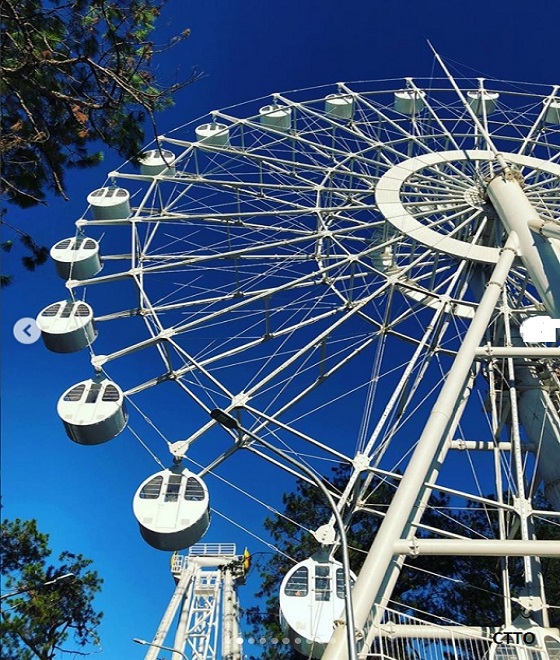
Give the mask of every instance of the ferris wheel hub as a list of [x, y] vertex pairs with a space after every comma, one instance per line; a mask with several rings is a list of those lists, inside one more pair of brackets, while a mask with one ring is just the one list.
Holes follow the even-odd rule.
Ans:
[[[487, 150], [454, 150], [429, 153], [407, 159], [388, 169], [377, 183], [375, 196], [378, 209], [392, 225], [408, 237], [433, 249], [461, 259], [490, 264], [497, 263], [501, 248], [474, 243], [471, 238], [477, 227], [477, 220], [474, 216], [471, 224], [461, 228], [459, 223], [464, 221], [466, 207], [478, 209], [485, 205], [481, 191], [481, 181], [486, 181], [496, 167], [496, 154]], [[526, 168], [560, 178], [560, 164], [521, 154], [508, 154], [505, 158], [509, 165]], [[500, 185], [496, 181], [504, 181], [503, 174], [489, 178], [488, 191]], [[517, 182], [520, 175], [516, 169], [510, 169], [514, 177]], [[524, 193], [518, 185], [519, 193], [525, 197]], [[461, 234], [466, 238], [454, 238]]]
[[479, 186], [473, 186], [465, 190], [464, 195], [465, 202], [471, 207], [478, 209], [482, 209], [486, 203], [485, 193]]

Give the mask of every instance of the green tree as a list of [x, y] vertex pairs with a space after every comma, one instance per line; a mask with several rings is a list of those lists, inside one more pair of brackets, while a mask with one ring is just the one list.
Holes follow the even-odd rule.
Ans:
[[[412, 613], [416, 610], [433, 613], [433, 622], [440, 623], [437, 617], [454, 620], [465, 625], [479, 625], [498, 626], [503, 624], [501, 588], [501, 560], [494, 557], [436, 557], [420, 556], [406, 561], [395, 589], [391, 606], [405, 613]], [[331, 511], [314, 485], [299, 481], [295, 492], [283, 495], [283, 514], [267, 518], [264, 525], [277, 548], [287, 555], [275, 554], [254, 562], [261, 578], [261, 587], [256, 596], [265, 606], [250, 608], [244, 612], [254, 638], [282, 639], [283, 635], [278, 618], [278, 595], [282, 578], [294, 564], [311, 556], [320, 547], [307, 530], [315, 530], [329, 519]], [[488, 533], [489, 523], [497, 533], [497, 517], [473, 503], [465, 510], [453, 510], [449, 497], [436, 491], [432, 496], [422, 521], [426, 525], [477, 539]], [[382, 519], [360, 509], [353, 517], [348, 533], [351, 569], [358, 573]], [[549, 603], [560, 603], [560, 560], [544, 560], [543, 567]], [[371, 485], [366, 505], [381, 511], [389, 504], [396, 484], [374, 481]], [[266, 644], [258, 657], [262, 660], [299, 660], [303, 657], [288, 646]], [[523, 587], [523, 562], [510, 559], [511, 583], [515, 594]], [[537, 538], [560, 539], [560, 528], [541, 519], [536, 526]], [[335, 469], [331, 484], [334, 491], [341, 491], [348, 479], [349, 468], [340, 467]], [[559, 610], [551, 609], [551, 625], [558, 625]], [[435, 535], [419, 528], [416, 536], [426, 538]], [[544, 502], [538, 500], [537, 507], [545, 509]]]
[[144, 138], [143, 121], [171, 103], [173, 92], [196, 77], [167, 86], [159, 85], [151, 64], [154, 55], [177, 44], [190, 33], [186, 30], [166, 45], [158, 47], [151, 39], [162, 4], [147, 0], [2, 0], [2, 134], [0, 140], [0, 152], [3, 161], [2, 184], [8, 200], [24, 208], [44, 200], [46, 191], [65, 196], [64, 174], [67, 169], [89, 167], [100, 162], [101, 151], [87, 149], [92, 142], [99, 141], [115, 149], [125, 158], [138, 158]]
[[[165, 44], [157, 45], [154, 40], [156, 21], [164, 3], [151, 0], [2, 0], [0, 5], [1, 27], [0, 89], [2, 106], [0, 141], [2, 199], [23, 208], [45, 202], [48, 192], [66, 198], [65, 175], [69, 169], [91, 167], [103, 160], [100, 145], [108, 145], [126, 159], [138, 159], [144, 140], [144, 126], [147, 120], [156, 134], [154, 113], [170, 105], [175, 91], [199, 77], [193, 70], [187, 79], [164, 85], [157, 80], [152, 62], [156, 56], [182, 42], [190, 34], [187, 28]], [[38, 245], [36, 251], [28, 240], [23, 265], [31, 271], [46, 260], [45, 249]], [[12, 247], [13, 228], [3, 221], [2, 250], [8, 250]], [[0, 284], [9, 285], [11, 277], [3, 276]]]
[[[49, 660], [64, 651], [71, 651], [79, 655], [87, 655], [87, 646], [98, 643], [97, 628], [103, 616], [92, 607], [95, 594], [100, 591], [102, 582], [96, 572], [88, 569], [92, 562], [81, 555], [65, 551], [60, 554], [56, 565], [48, 562], [51, 551], [48, 546], [48, 535], [39, 532], [35, 520], [25, 521], [17, 519], [13, 521], [6, 520], [2, 521], [0, 555], [3, 574], [3, 594], [0, 630], [2, 641], [2, 659], [7, 660]], [[69, 574], [74, 576], [57, 582], [57, 577]]]
[[[9, 224], [3, 220], [7, 209], [0, 209], [0, 223], [4, 229], [9, 230], [14, 237], [17, 237], [18, 242], [24, 249], [26, 254], [20, 258], [24, 266], [27, 270], [34, 271], [37, 266], [43, 265], [47, 261], [49, 254], [48, 248], [40, 245], [36, 243], [32, 236], [18, 228]], [[14, 243], [13, 238], [9, 238], [0, 242], [0, 248], [3, 252], [8, 253], [12, 250]], [[0, 274], [0, 288], [9, 285], [13, 279], [11, 275]]]

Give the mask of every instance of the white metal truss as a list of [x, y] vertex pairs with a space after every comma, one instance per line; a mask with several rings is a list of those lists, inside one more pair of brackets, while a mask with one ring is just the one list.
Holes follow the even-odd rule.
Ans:
[[[201, 543], [191, 547], [188, 555], [173, 554], [170, 570], [178, 583], [144, 660], [155, 660], [162, 647], [172, 651], [172, 660], [180, 660], [186, 656], [191, 660], [241, 660], [241, 644], [239, 640], [239, 612], [237, 596], [237, 587], [244, 577], [244, 555], [237, 555], [234, 544]], [[175, 619], [177, 618], [176, 631], [173, 644], [170, 648], [163, 646]]]
[[174, 646], [176, 648], [182, 648], [186, 646], [193, 660], [215, 660], [217, 656], [217, 642], [219, 638], [219, 613], [222, 582], [220, 570], [198, 570], [186, 597], [180, 619]]

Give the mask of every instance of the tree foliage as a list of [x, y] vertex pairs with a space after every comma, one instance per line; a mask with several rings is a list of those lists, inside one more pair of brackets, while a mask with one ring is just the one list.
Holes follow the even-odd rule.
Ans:
[[[95, 594], [100, 591], [102, 582], [95, 571], [88, 569], [92, 562], [81, 555], [65, 551], [60, 554], [56, 565], [48, 562], [51, 551], [48, 546], [48, 535], [39, 532], [35, 520], [25, 521], [18, 519], [12, 521], [6, 520], [2, 522], [0, 554], [3, 574], [3, 586], [7, 593], [16, 593], [3, 599], [0, 626], [2, 642], [2, 659], [7, 660], [49, 660], [65, 650], [80, 655], [87, 655], [87, 646], [98, 643], [97, 628], [103, 616], [92, 607]], [[69, 572], [76, 577], [44, 585]]]
[[[156, 22], [165, 1], [143, 0], [3, 0], [0, 4], [1, 29], [0, 88], [2, 105], [0, 139], [0, 176], [3, 200], [25, 209], [44, 202], [49, 193], [66, 198], [66, 174], [70, 169], [91, 167], [99, 163], [103, 155], [100, 146], [107, 145], [125, 158], [135, 160], [139, 157], [144, 140], [144, 126], [149, 121], [156, 135], [154, 113], [170, 105], [175, 91], [199, 77], [195, 71], [171, 84], [163, 84], [156, 76], [154, 62], [158, 56], [186, 39], [190, 32], [187, 28], [162, 45], [155, 44]], [[3, 231], [0, 247], [6, 253], [15, 245], [22, 244], [25, 253], [21, 260], [26, 269], [31, 270], [45, 262], [48, 256], [47, 248], [36, 243], [29, 234], [4, 222], [4, 208], [0, 220]], [[12, 283], [12, 275], [0, 275], [0, 287]]]
[[188, 80], [164, 86], [158, 82], [151, 64], [154, 55], [173, 46], [189, 35], [188, 29], [161, 47], [152, 42], [154, 26], [163, 4], [147, 0], [2, 0], [2, 134], [0, 140], [0, 153], [2, 157], [2, 186], [7, 200], [22, 207], [28, 207], [43, 201], [48, 191], [65, 196], [65, 171], [70, 168], [84, 168], [97, 164], [103, 156], [98, 149], [90, 150], [91, 143], [99, 141], [115, 149], [125, 158], [137, 158], [144, 138], [143, 122], [146, 117], [153, 119], [154, 112], [169, 105], [175, 90], [197, 77], [192, 73]]
[[[406, 561], [395, 589], [391, 606], [403, 612], [431, 612], [434, 623], [442, 623], [440, 617], [466, 625], [503, 626], [503, 602], [501, 594], [502, 560], [494, 557], [431, 557], [422, 555]], [[295, 492], [283, 495], [283, 514], [267, 518], [264, 525], [277, 548], [285, 554], [269, 555], [255, 562], [261, 578], [261, 587], [256, 596], [265, 606], [246, 609], [245, 615], [254, 637], [281, 640], [284, 636], [280, 626], [278, 596], [282, 578], [295, 563], [306, 559], [319, 549], [319, 545], [307, 530], [315, 530], [330, 518], [331, 512], [320, 492], [312, 485], [300, 480]], [[488, 535], [489, 524], [497, 535], [498, 523], [492, 513], [473, 503], [466, 509], [454, 510], [449, 497], [441, 493], [433, 493], [422, 520], [425, 525], [474, 538]], [[351, 525], [347, 532], [352, 570], [358, 574], [382, 519], [365, 510], [359, 510], [353, 515]], [[367, 507], [383, 511], [390, 503], [396, 483], [373, 481], [366, 502]], [[560, 603], [560, 560], [544, 560], [543, 569], [550, 604]], [[301, 660], [302, 656], [286, 644], [274, 645], [267, 643], [258, 657], [264, 660]], [[520, 593], [524, 585], [522, 559], [509, 559], [509, 568], [513, 594]], [[560, 539], [560, 528], [541, 519], [536, 528], [537, 538]], [[340, 467], [335, 469], [330, 487], [336, 491], [342, 491], [348, 479], [348, 468]], [[554, 608], [550, 611], [551, 625], [559, 625], [560, 611]], [[419, 528], [415, 535], [426, 538], [435, 535]], [[543, 500], [536, 504], [542, 509], [546, 508]], [[516, 613], [520, 612], [520, 606], [513, 606]]]
[[[2, 209], [0, 212], [0, 222], [16, 236], [19, 243], [27, 253], [21, 259], [23, 266], [30, 271], [34, 271], [37, 266], [43, 265], [47, 261], [49, 254], [48, 248], [37, 244], [31, 235], [9, 224], [3, 220], [6, 210]], [[6, 253], [10, 253], [15, 242], [10, 238], [0, 241], [0, 249]], [[12, 276], [0, 274], [0, 287], [6, 286], [12, 282]]]

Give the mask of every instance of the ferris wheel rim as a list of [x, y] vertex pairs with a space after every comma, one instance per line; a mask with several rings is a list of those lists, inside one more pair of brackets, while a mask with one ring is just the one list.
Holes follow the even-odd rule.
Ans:
[[[401, 189], [409, 177], [426, 168], [448, 163], [466, 161], [470, 163], [495, 161], [495, 155], [492, 151], [476, 150], [453, 151], [432, 153], [405, 160], [395, 165], [380, 178], [376, 187], [376, 199], [378, 207], [388, 221], [400, 231], [428, 246], [455, 256], [460, 259], [467, 259], [487, 264], [496, 264], [501, 248], [479, 245], [444, 236], [438, 232], [424, 226], [401, 204]], [[513, 153], [505, 156], [506, 161], [519, 167], [529, 167], [539, 172], [544, 172], [560, 178], [560, 164], [545, 161], [541, 159]]]

